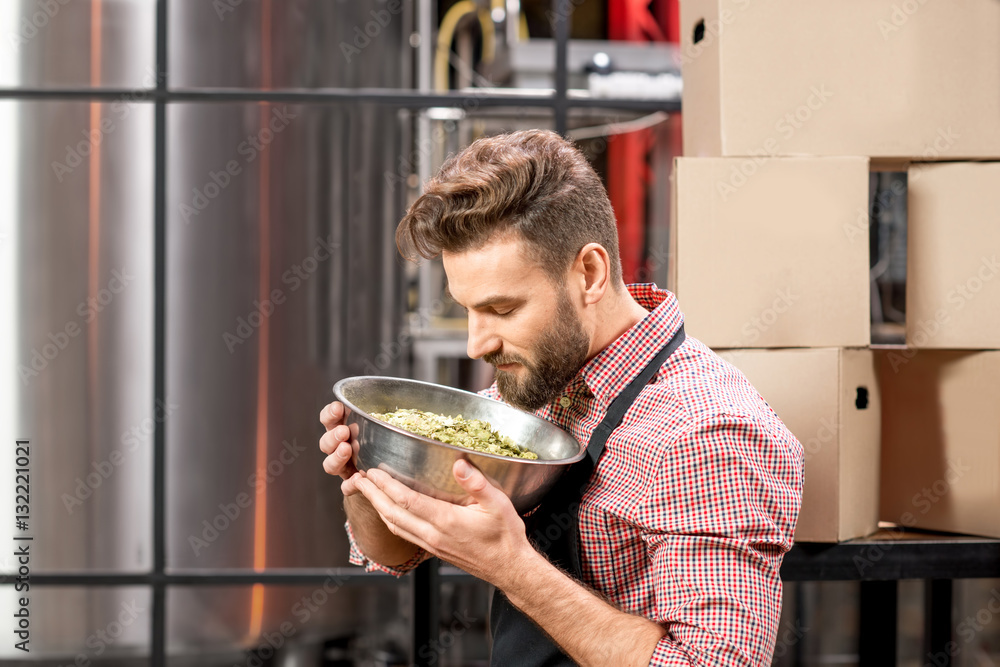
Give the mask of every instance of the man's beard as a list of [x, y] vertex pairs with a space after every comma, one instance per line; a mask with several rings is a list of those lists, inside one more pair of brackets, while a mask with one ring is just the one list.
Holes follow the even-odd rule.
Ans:
[[525, 377], [520, 379], [512, 372], [496, 369], [496, 380], [500, 394], [505, 401], [524, 410], [534, 411], [549, 403], [564, 390], [586, 361], [590, 342], [574, 310], [565, 289], [560, 295], [555, 322], [542, 333], [535, 351], [535, 358], [532, 362], [519, 355], [493, 352], [484, 355], [483, 359], [494, 366], [517, 363], [524, 367]]

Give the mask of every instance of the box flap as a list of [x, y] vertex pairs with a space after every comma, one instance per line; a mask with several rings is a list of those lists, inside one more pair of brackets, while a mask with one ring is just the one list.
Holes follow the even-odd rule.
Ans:
[[915, 164], [908, 172], [907, 287], [906, 291], [907, 307], [906, 329], [907, 345], [912, 348], [963, 349], [1000, 349], [1000, 193], [1000, 163]]
[[682, 78], [684, 83], [682, 136], [684, 154], [691, 156], [716, 156], [722, 154], [720, 113], [722, 108], [720, 101], [720, 57], [719, 53], [721, 32], [726, 27], [720, 20], [720, 11], [724, 11], [727, 19], [731, 20], [732, 10], [721, 10], [719, 0], [684, 0], [680, 5], [680, 53]]
[[841, 353], [840, 386], [840, 422], [841, 426], [840, 455], [840, 539], [846, 539], [870, 534], [877, 529], [879, 510], [878, 486], [879, 482], [881, 405], [873, 352], [866, 349], [843, 349]]
[[669, 239], [670, 249], [668, 255], [668, 274], [667, 289], [676, 294], [677, 288], [678, 262], [680, 255], [679, 251], [678, 222], [678, 208], [677, 208], [680, 174], [679, 163], [683, 158], [674, 157], [670, 179], [671, 185], [671, 210], [669, 224]]
[[1000, 351], [978, 352], [922, 350], [888, 350], [877, 352], [879, 379], [883, 403], [880, 519], [932, 529], [1000, 537], [1000, 401]]

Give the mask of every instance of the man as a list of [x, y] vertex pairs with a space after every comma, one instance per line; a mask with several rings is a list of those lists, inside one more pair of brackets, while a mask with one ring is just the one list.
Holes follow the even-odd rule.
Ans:
[[480, 139], [445, 164], [398, 226], [397, 243], [405, 256], [441, 257], [452, 297], [469, 312], [469, 357], [482, 358], [496, 367], [496, 382], [485, 394], [546, 418], [588, 445], [588, 457], [571, 469], [530, 516], [521, 518], [506, 497], [463, 459], [455, 463], [453, 475], [473, 501], [460, 507], [415, 492], [381, 471], [357, 472], [350, 463], [351, 449], [342, 404], [330, 403], [320, 414], [327, 431], [320, 441], [325, 471], [342, 477], [352, 562], [400, 575], [434, 554], [497, 587], [491, 614], [494, 665], [769, 665], [780, 613], [782, 556], [790, 547], [801, 498], [803, 448], [744, 377], [701, 343], [685, 335], [675, 296], [652, 285], [623, 285], [615, 220], [601, 181], [580, 152], [553, 132], [526, 131]]

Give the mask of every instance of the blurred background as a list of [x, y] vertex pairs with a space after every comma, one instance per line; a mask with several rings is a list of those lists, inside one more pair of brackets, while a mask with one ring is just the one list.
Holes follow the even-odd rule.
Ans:
[[[223, 665], [486, 665], [488, 587], [452, 568], [398, 579], [349, 567], [339, 483], [321, 470], [319, 411], [339, 378], [366, 373], [408, 376], [476, 390], [492, 382], [490, 366], [466, 358], [463, 314], [444, 297], [440, 263], [406, 265], [392, 242], [395, 224], [445, 157], [482, 135], [523, 128], [554, 128], [577, 142], [604, 178], [619, 221], [626, 281], [667, 283], [671, 163], [681, 152], [677, 0], [538, 0], [8, 0], [0, 6], [0, 371], [0, 414], [6, 445], [21, 437], [31, 440], [31, 654], [16, 651], [3, 625], [0, 657], [6, 664]], [[857, 663], [858, 584], [850, 582], [789, 582], [776, 665]], [[901, 341], [905, 271], [905, 197], [877, 197], [878, 192], [905, 192], [905, 173], [872, 175], [873, 321], [877, 338]], [[923, 581], [900, 587], [900, 664], [921, 665]], [[997, 581], [956, 581], [956, 618], [984, 607]], [[992, 665], [999, 649], [997, 622], [952, 664]], [[9, 626], [19, 598], [10, 576], [0, 590], [0, 615]], [[14, 456], [0, 456], [0, 498], [14, 498]], [[0, 572], [16, 575], [17, 561], [5, 553]], [[0, 540], [10, 544], [16, 529], [3, 523]]]

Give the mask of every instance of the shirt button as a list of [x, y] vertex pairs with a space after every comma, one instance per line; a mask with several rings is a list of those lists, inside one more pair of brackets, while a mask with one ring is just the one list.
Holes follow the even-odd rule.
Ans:
[[564, 396], [560, 398], [560, 405], [564, 408], [569, 408], [572, 404], [572, 400], [569, 396]]

